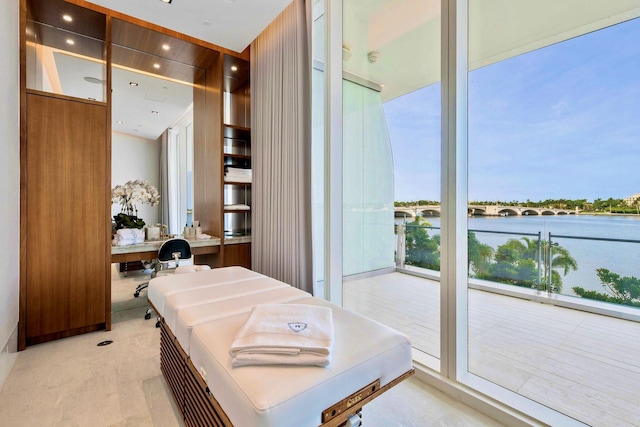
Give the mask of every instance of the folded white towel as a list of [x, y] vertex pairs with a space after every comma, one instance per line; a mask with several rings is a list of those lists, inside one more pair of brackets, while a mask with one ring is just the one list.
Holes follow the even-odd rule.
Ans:
[[238, 175], [226, 175], [224, 179], [227, 182], [234, 182], [251, 183], [252, 181], [251, 177], [244, 176]]
[[116, 234], [113, 239], [112, 244], [112, 245], [117, 246], [122, 246], [140, 244], [144, 243], [144, 238], [124, 238], [120, 237]]
[[145, 236], [145, 234], [144, 230], [140, 229], [119, 229], [116, 233], [119, 238], [126, 239], [140, 239], [144, 240]]
[[227, 173], [236, 174], [238, 174], [251, 175], [252, 171], [251, 169], [242, 168], [228, 167], [227, 168]]
[[251, 209], [249, 205], [243, 204], [232, 204], [228, 205], [224, 205], [224, 209], [227, 210], [249, 210]]
[[302, 304], [262, 304], [254, 307], [245, 324], [240, 330], [232, 344], [230, 351], [233, 367], [252, 365], [310, 365], [326, 367], [330, 364], [331, 356], [330, 352], [334, 336], [332, 315], [331, 308]]

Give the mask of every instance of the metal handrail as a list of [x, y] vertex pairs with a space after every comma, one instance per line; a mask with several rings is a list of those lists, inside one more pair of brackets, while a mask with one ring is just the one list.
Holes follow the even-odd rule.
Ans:
[[[599, 237], [576, 236], [553, 234], [549, 231], [548, 236], [548, 247], [545, 255], [550, 261], [552, 258], [552, 248], [559, 244], [553, 240], [562, 239], [566, 239], [585, 240], [611, 242], [632, 243], [640, 244], [640, 240], [634, 239], [623, 239]], [[542, 278], [542, 247], [541, 232], [535, 233], [490, 230], [468, 229], [469, 232], [507, 235], [526, 236], [530, 236], [537, 237], [538, 254], [537, 255], [538, 274], [536, 288], [540, 289]], [[408, 227], [437, 230], [440, 230], [442, 227], [415, 225], [404, 224]], [[551, 280], [552, 278], [549, 271], [547, 274], [547, 291], [549, 294], [553, 293]]]

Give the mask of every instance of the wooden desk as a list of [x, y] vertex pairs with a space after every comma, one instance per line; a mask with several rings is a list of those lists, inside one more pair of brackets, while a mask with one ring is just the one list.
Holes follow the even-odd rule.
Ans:
[[[121, 246], [111, 246], [111, 262], [116, 263], [131, 262], [135, 261], [150, 260], [157, 258], [159, 248], [164, 241], [146, 241], [142, 244]], [[212, 237], [211, 239], [201, 240], [188, 240], [191, 246], [192, 254], [197, 255], [211, 254], [220, 252], [220, 238]]]

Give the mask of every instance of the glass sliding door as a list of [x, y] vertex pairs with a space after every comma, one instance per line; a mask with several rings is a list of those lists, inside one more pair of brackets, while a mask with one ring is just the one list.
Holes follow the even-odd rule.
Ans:
[[440, 299], [439, 281], [440, 143], [440, 2], [431, 0], [405, 2], [344, 0], [343, 5], [343, 257], [343, 298], [344, 306], [393, 327], [409, 336], [418, 357], [424, 357], [429, 366], [439, 369]]
[[591, 426], [639, 426], [640, 346], [630, 337], [640, 334], [640, 270], [637, 260], [640, 255], [640, 225], [635, 167], [640, 154], [637, 142], [640, 87], [640, 46], [640, 1], [601, 2], [597, 1], [475, 1], [469, 1], [468, 181], [469, 219], [468, 372], [517, 397], [521, 410], [539, 418], [558, 413]]

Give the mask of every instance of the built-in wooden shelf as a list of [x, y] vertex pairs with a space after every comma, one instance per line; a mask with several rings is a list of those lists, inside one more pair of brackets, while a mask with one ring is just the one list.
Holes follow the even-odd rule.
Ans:
[[[250, 155], [234, 154], [224, 153], [225, 158], [226, 157], [239, 159], [243, 159], [250, 160], [251, 158], [251, 156]], [[233, 168], [233, 164], [228, 166], [232, 166]]]

